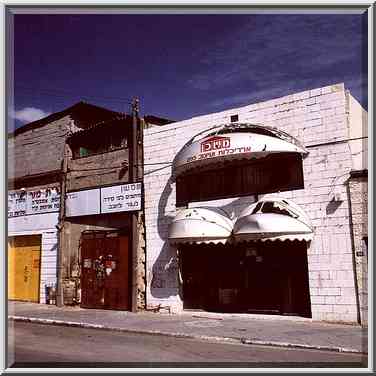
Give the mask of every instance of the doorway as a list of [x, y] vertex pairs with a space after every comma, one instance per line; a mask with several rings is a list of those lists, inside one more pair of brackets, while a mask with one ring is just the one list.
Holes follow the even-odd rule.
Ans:
[[108, 309], [119, 310], [129, 310], [130, 306], [130, 301], [129, 244], [129, 240], [128, 236], [117, 232], [105, 231], [94, 231], [81, 234], [81, 307], [86, 308]]
[[40, 275], [41, 253], [41, 235], [28, 235], [26, 236], [17, 236], [8, 238], [8, 299], [33, 302], [39, 302], [40, 288]]
[[306, 317], [311, 317], [310, 301], [308, 280], [307, 251], [306, 242], [286, 242], [277, 241], [273, 242], [255, 242], [227, 245], [202, 244], [198, 245], [185, 245], [181, 247], [181, 266], [183, 282], [183, 301], [184, 309], [201, 309], [209, 311], [226, 312], [238, 312], [285, 315], [294, 315]]

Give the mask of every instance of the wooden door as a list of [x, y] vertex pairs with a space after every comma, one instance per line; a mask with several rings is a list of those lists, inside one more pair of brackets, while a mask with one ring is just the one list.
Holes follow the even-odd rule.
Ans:
[[41, 235], [35, 236], [20, 236], [8, 238], [8, 299], [35, 302], [39, 302], [40, 279]]
[[128, 310], [130, 306], [129, 297], [130, 284], [129, 277], [129, 240], [127, 236], [120, 236], [116, 233], [95, 233], [83, 235], [81, 249], [81, 306], [87, 308]]

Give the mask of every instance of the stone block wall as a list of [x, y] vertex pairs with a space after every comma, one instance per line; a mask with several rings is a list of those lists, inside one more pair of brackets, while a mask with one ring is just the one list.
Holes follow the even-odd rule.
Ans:
[[[168, 244], [168, 227], [176, 212], [175, 203], [175, 184], [171, 178], [171, 164], [176, 154], [193, 135], [214, 125], [230, 122], [230, 117], [237, 114], [241, 123], [242, 121], [276, 127], [299, 139], [309, 151], [309, 156], [303, 161], [305, 189], [283, 192], [281, 196], [293, 200], [305, 210], [310, 218], [315, 230], [314, 238], [308, 249], [308, 260], [312, 315], [314, 319], [321, 320], [357, 322], [357, 310], [349, 218], [349, 204], [346, 191], [346, 183], [351, 167], [351, 154], [348, 143], [349, 121], [347, 93], [343, 84], [337, 84], [220, 112], [196, 117], [160, 127], [153, 127], [144, 131], [145, 188], [145, 212], [147, 257], [146, 261], [147, 293], [147, 303], [150, 307], [157, 304], [170, 305], [172, 309], [178, 311], [182, 309], [178, 277], [177, 250]], [[234, 207], [237, 212], [254, 200], [254, 197], [242, 197], [229, 200], [219, 200], [208, 204], [226, 208]]]
[[123, 149], [115, 151], [74, 159], [68, 159], [67, 191], [71, 191], [107, 185], [125, 183], [129, 182], [129, 174], [128, 167], [121, 164], [126, 160], [128, 164], [129, 153], [129, 149]]
[[63, 156], [63, 152], [66, 135], [72, 118], [68, 115], [60, 119], [56, 120], [41, 127], [35, 128], [21, 133], [14, 137], [12, 136], [8, 138], [8, 178], [12, 179], [30, 175], [39, 174], [60, 169]]

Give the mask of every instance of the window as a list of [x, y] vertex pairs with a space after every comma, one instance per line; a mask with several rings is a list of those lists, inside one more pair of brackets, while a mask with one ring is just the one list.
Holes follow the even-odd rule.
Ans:
[[203, 201], [264, 193], [269, 193], [304, 188], [304, 184], [302, 163], [302, 159], [300, 155], [284, 155], [279, 154], [255, 161], [233, 161], [227, 165], [219, 166], [217, 168], [203, 169], [199, 171], [190, 172], [178, 177], [176, 181], [176, 192], [177, 206], [184, 206], [187, 202]]
[[298, 218], [300, 216], [294, 212], [294, 211], [287, 207], [287, 205], [282, 202], [278, 201], [265, 201], [257, 204], [255, 208], [252, 213], [252, 214], [261, 213], [272, 213], [286, 215], [290, 216], [294, 218]]
[[239, 121], [239, 117], [237, 113], [236, 115], [231, 115], [230, 120], [232, 122], [237, 122]]
[[128, 147], [127, 136], [118, 132], [112, 132], [105, 134], [92, 135], [85, 137], [81, 137], [72, 144], [71, 144], [73, 159], [85, 157], [92, 155], [105, 153], [121, 149]]

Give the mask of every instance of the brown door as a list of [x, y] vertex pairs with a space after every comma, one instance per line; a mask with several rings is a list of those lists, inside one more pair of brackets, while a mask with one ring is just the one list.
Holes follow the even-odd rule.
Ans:
[[82, 235], [81, 246], [81, 306], [85, 308], [111, 309], [118, 310], [128, 310], [130, 306], [129, 301], [129, 250], [129, 241], [127, 236], [119, 235], [116, 233], [105, 233], [91, 233]]

